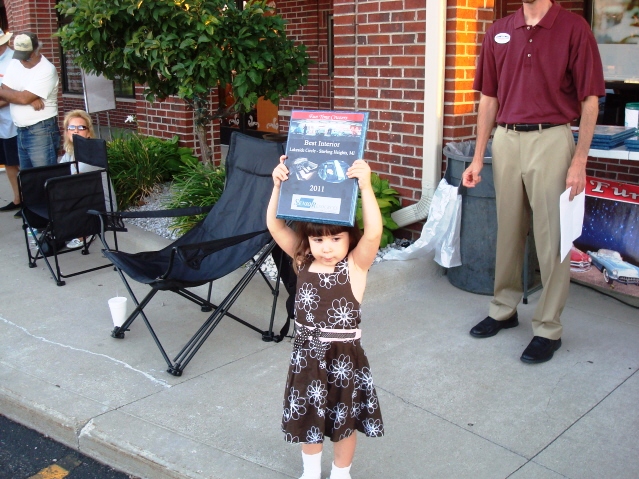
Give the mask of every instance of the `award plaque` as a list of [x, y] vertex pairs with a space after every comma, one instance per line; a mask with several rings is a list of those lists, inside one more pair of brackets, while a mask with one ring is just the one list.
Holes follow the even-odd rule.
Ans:
[[354, 226], [358, 194], [357, 180], [348, 178], [345, 173], [354, 161], [363, 157], [368, 119], [368, 112], [355, 112], [294, 110], [291, 114], [286, 152], [287, 158], [285, 164], [289, 170], [289, 179], [282, 183], [276, 217], [288, 220]]

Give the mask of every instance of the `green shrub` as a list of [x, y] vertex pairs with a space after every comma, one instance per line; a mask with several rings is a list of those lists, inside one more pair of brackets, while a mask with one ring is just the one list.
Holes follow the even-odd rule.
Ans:
[[[223, 167], [216, 167], [209, 164], [198, 163], [191, 167], [183, 168], [179, 174], [174, 177], [172, 185], [170, 198], [163, 206], [168, 209], [174, 209], [195, 206], [206, 206], [215, 204], [223, 192], [225, 180], [225, 171]], [[171, 226], [180, 236], [188, 231], [207, 215], [202, 215], [174, 218]]]
[[139, 203], [142, 198], [150, 193], [155, 185], [169, 181], [186, 166], [192, 166], [198, 163], [190, 148], [179, 147], [177, 134], [170, 140], [163, 140], [158, 138], [139, 135], [134, 133], [115, 138], [108, 143], [107, 150], [109, 165], [112, 179], [118, 200], [118, 209], [124, 210], [131, 206]]
[[[380, 248], [383, 248], [394, 241], [394, 236], [392, 232], [400, 227], [394, 221], [391, 216], [392, 212], [397, 211], [400, 207], [399, 193], [395, 190], [389, 187], [389, 180], [383, 180], [375, 173], [371, 173], [371, 184], [381, 212], [383, 224], [383, 231], [380, 243]], [[359, 227], [363, 230], [363, 220], [362, 215], [361, 194], [358, 198], [356, 214], [356, 219]]]

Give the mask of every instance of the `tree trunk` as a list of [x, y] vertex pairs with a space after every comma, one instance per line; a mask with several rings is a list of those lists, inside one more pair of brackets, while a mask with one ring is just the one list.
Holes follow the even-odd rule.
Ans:
[[205, 164], [209, 164], [213, 162], [212, 156], [212, 152], [209, 144], [207, 138], [207, 126], [200, 123], [196, 121], [196, 128], [195, 126], [197, 136], [201, 151], [202, 160]]
[[210, 123], [210, 115], [208, 111], [209, 106], [207, 101], [199, 98], [196, 98], [194, 102], [195, 122], [195, 128], [201, 152], [202, 160], [205, 164], [210, 164], [213, 162], [212, 153], [207, 137], [207, 128]]

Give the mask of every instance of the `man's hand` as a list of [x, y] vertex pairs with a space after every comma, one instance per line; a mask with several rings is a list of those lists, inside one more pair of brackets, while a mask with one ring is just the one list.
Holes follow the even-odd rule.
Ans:
[[581, 167], [580, 163], [574, 161], [571, 165], [568, 170], [566, 180], [566, 189], [571, 188], [570, 196], [569, 198], [571, 202], [574, 197], [584, 191], [586, 183], [586, 170], [585, 165]]
[[480, 173], [483, 167], [483, 162], [479, 162], [473, 161], [466, 170], [462, 173], [462, 185], [470, 188], [474, 187], [481, 182], [481, 178]]
[[45, 105], [43, 100], [40, 98], [38, 98], [31, 102], [31, 106], [33, 107], [35, 111], [39, 111], [44, 109]]

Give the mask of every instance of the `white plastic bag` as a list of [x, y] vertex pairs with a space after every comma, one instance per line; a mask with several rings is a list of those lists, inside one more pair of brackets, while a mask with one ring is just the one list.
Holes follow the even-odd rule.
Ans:
[[424, 225], [420, 238], [403, 250], [392, 250], [384, 255], [383, 260], [406, 260], [426, 256], [430, 251], [435, 251], [435, 261], [442, 266], [447, 268], [461, 265], [460, 248], [461, 206], [462, 199], [458, 192], [458, 188], [448, 184], [446, 180], [442, 178], [435, 192], [430, 205], [427, 221]]

